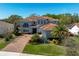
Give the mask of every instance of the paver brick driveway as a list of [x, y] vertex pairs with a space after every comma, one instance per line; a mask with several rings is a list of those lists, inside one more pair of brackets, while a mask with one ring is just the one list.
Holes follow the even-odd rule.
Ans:
[[9, 44], [4, 48], [1, 50], [4, 51], [17, 52], [22, 52], [26, 44], [28, 44], [28, 43], [31, 39], [31, 35], [26, 34], [21, 36], [20, 36], [14, 39], [14, 41]]

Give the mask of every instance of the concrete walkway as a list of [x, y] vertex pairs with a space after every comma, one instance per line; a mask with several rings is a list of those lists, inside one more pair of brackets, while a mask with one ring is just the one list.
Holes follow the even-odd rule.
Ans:
[[18, 53], [22, 52], [26, 44], [28, 44], [29, 40], [31, 40], [31, 35], [25, 34], [27, 35], [20, 36], [14, 39], [14, 41], [9, 44], [4, 48], [1, 50], [3, 51], [16, 52], [20, 52]]

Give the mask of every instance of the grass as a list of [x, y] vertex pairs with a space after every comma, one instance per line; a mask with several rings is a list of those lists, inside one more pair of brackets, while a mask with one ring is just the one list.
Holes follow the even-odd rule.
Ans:
[[32, 54], [42, 55], [55, 56], [61, 56], [66, 54], [65, 47], [52, 44], [46, 44], [34, 45], [28, 44], [30, 45], [25, 46], [24, 51], [23, 49], [23, 53], [27, 53]]
[[0, 49], [4, 48], [6, 45], [6, 43], [0, 43]]
[[79, 45], [79, 37], [71, 37], [77, 45], [77, 42]]
[[[16, 36], [13, 33], [12, 36], [9, 37], [9, 41], [6, 41], [6, 37], [3, 38], [0, 38], [0, 50], [5, 47], [6, 45], [13, 41], [13, 40]], [[13, 37], [12, 36], [13, 36]]]
[[6, 46], [7, 44], [4, 39], [0, 38], [0, 50]]

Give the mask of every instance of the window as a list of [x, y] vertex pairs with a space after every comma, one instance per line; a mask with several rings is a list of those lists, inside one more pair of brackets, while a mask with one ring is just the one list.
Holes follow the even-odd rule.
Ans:
[[28, 30], [24, 29], [23, 32], [28, 32]]
[[43, 24], [43, 20], [41, 20], [41, 24]]
[[40, 24], [40, 20], [38, 20], [38, 24]]
[[29, 26], [28, 23], [24, 23], [23, 26], [24, 27], [28, 27]]
[[44, 24], [46, 24], [46, 20], [44, 20]]

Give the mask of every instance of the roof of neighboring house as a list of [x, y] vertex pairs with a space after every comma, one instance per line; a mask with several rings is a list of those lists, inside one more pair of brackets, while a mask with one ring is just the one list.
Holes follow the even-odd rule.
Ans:
[[44, 25], [40, 27], [41, 29], [46, 30], [53, 30], [51, 29], [57, 26], [58, 25], [50, 23], [45, 25]]
[[12, 33], [14, 30], [14, 25], [6, 22], [4, 21], [0, 21], [0, 35], [4, 35], [3, 34], [7, 35], [7, 33]]
[[75, 23], [75, 26], [76, 24], [78, 28], [79, 27], [79, 23]]
[[1, 21], [0, 20], [0, 25], [14, 25], [9, 23], [8, 22], [2, 21]]
[[75, 25], [73, 24], [71, 24], [69, 25], [65, 26], [70, 29]]
[[13, 26], [15, 25], [2, 21], [0, 21], [0, 25], [1, 29], [2, 27], [6, 28], [7, 27]]
[[79, 27], [79, 23], [73, 23], [75, 24], [71, 24], [67, 26], [70, 30], [72, 28], [76, 25], [78, 27]]
[[32, 21], [36, 21], [40, 19], [45, 19], [52, 20], [56, 20], [58, 19], [54, 19], [50, 17], [46, 16], [30, 16], [32, 17], [28, 17], [23, 20]]

